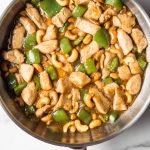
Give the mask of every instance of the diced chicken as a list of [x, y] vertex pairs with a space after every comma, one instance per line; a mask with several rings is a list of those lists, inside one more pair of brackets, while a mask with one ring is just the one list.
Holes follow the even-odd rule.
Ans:
[[104, 89], [103, 87], [104, 93], [107, 97], [111, 99], [114, 95], [115, 93], [115, 89], [120, 87], [115, 83], [114, 82], [106, 85], [105, 85]]
[[131, 35], [134, 41], [137, 46], [138, 50], [139, 53], [143, 53], [141, 52], [147, 47], [148, 43], [146, 38], [141, 30], [137, 28], [135, 28], [132, 30], [132, 34]]
[[116, 55], [110, 52], [105, 52], [105, 54], [104, 67], [106, 67], [107, 68], [109, 64], [113, 57], [114, 58]]
[[49, 77], [48, 73], [45, 71], [44, 71], [40, 73], [40, 80], [41, 88], [44, 90], [50, 90], [52, 88], [52, 84]]
[[82, 88], [89, 83], [90, 83], [91, 79], [85, 74], [81, 72], [73, 72], [71, 73], [69, 78], [72, 83], [76, 86], [80, 88]]
[[20, 66], [20, 70], [19, 71], [21, 75], [26, 82], [30, 82], [32, 79], [34, 71], [34, 67], [32, 65], [26, 64], [21, 64]]
[[88, 58], [92, 57], [95, 53], [99, 51], [99, 45], [94, 41], [91, 42], [91, 43], [80, 50], [81, 60], [83, 62], [85, 62]]
[[90, 1], [88, 5], [88, 10], [85, 12], [84, 17], [85, 18], [89, 19], [90, 20], [98, 20], [102, 12], [102, 10], [100, 8], [95, 2], [91, 1]]
[[103, 68], [102, 71], [102, 79], [104, 79], [109, 76], [110, 72], [107, 68]]
[[43, 41], [47, 41], [56, 39], [57, 37], [57, 29], [54, 25], [50, 24], [52, 25], [48, 25], [50, 26], [47, 28], [45, 36], [43, 37]]
[[131, 77], [131, 73], [130, 70], [127, 65], [124, 65], [118, 68], [119, 77], [123, 80], [127, 80]]
[[47, 27], [47, 26], [42, 17], [36, 8], [34, 8], [31, 4], [27, 4], [27, 6], [26, 10], [27, 14], [32, 21], [36, 24], [39, 29], [46, 29]]
[[82, 18], [77, 18], [76, 22], [75, 23], [75, 27], [79, 28], [80, 30], [90, 34], [95, 35], [95, 34], [100, 28], [100, 26], [93, 23], [86, 19]]
[[24, 27], [28, 34], [31, 34], [36, 32], [36, 27], [33, 21], [26, 17], [20, 17], [20, 22]]
[[118, 88], [116, 88], [113, 102], [113, 110], [119, 111], [123, 111], [127, 110], [127, 107], [124, 100], [120, 89]]
[[72, 96], [72, 100], [73, 102], [81, 100], [80, 99], [80, 93], [79, 89], [75, 88], [73, 88], [71, 92]]
[[21, 94], [22, 98], [27, 105], [31, 106], [35, 101], [37, 97], [37, 93], [36, 89], [35, 84], [34, 82], [32, 82], [28, 83], [28, 84], [23, 90]]
[[93, 97], [93, 100], [95, 104], [97, 111], [102, 114], [107, 114], [108, 110], [109, 112], [110, 107], [110, 103], [108, 99], [100, 92], [99, 93], [99, 94]]
[[117, 11], [112, 8], [108, 8], [108, 10], [107, 8], [103, 14], [102, 13], [99, 19], [100, 23], [104, 23], [108, 21], [111, 17], [116, 15], [117, 13]]
[[56, 90], [57, 92], [62, 94], [67, 93], [69, 93], [71, 91], [72, 85], [68, 78], [67, 77], [65, 78], [60, 78], [57, 82], [56, 86]]
[[6, 60], [13, 63], [20, 64], [24, 62], [24, 56], [19, 50], [16, 49], [14, 50], [5, 51], [3, 54], [4, 61], [5, 60]]
[[113, 24], [114, 26], [122, 28], [122, 29], [128, 33], [131, 33], [132, 28], [134, 27], [136, 23], [135, 18], [134, 16], [129, 16], [126, 14], [119, 14], [118, 16], [114, 16], [113, 19]]
[[137, 74], [141, 72], [141, 69], [137, 60], [136, 59], [135, 55], [131, 53], [129, 54], [128, 54], [126, 58], [125, 57], [124, 62], [128, 65], [130, 69], [132, 74]]
[[12, 48], [15, 49], [21, 49], [23, 45], [23, 43], [25, 31], [24, 27], [21, 25], [17, 25], [14, 30], [13, 32], [12, 39]]
[[103, 90], [104, 84], [104, 83], [100, 81], [96, 81], [95, 84], [100, 91]]
[[77, 5], [86, 5], [91, 1], [89, 0], [74, 0], [76, 6]]
[[46, 41], [39, 44], [34, 47], [38, 49], [39, 49], [40, 52], [44, 54], [51, 54], [51, 52], [52, 52], [58, 48], [58, 41], [56, 40], [48, 40], [50, 41]]
[[141, 81], [141, 77], [140, 74], [138, 74], [133, 76], [128, 80], [128, 81], [126, 85], [126, 88], [130, 94], [134, 95], [138, 93], [139, 92], [141, 88], [141, 83], [142, 85]]
[[119, 44], [123, 51], [124, 55], [127, 55], [133, 48], [133, 44], [131, 39], [129, 35], [121, 29], [118, 29], [118, 38]]
[[63, 7], [59, 13], [58, 13], [53, 17], [52, 18], [52, 23], [58, 27], [58, 28], [63, 27], [64, 24], [71, 15], [71, 13], [70, 9], [69, 9], [65, 7]]

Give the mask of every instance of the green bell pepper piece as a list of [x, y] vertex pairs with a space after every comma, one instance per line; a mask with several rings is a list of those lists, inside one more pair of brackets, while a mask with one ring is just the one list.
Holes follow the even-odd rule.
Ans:
[[113, 72], [117, 71], [119, 64], [119, 58], [118, 57], [114, 57], [111, 61], [108, 67], [108, 69], [112, 72]]
[[99, 45], [99, 46], [104, 48], [107, 49], [108, 48], [110, 43], [110, 39], [108, 31], [103, 27], [104, 28], [99, 29], [96, 33], [93, 38], [95, 42], [96, 41]]
[[26, 60], [28, 64], [40, 64], [41, 60], [41, 55], [38, 49], [33, 49], [27, 52], [26, 53]]
[[116, 83], [119, 85], [121, 85], [123, 81], [119, 78], [115, 80], [115, 84]]
[[66, 22], [63, 27], [59, 28], [59, 32], [65, 32], [70, 24], [69, 22]]
[[81, 100], [83, 100], [85, 95], [87, 92], [87, 90], [80, 90], [80, 94]]
[[56, 111], [52, 114], [52, 116], [54, 121], [60, 123], [68, 122], [69, 120], [69, 118], [67, 114], [64, 109], [60, 109]]
[[132, 52], [136, 53], [137, 51], [137, 47], [135, 45], [132, 50]]
[[27, 35], [27, 36], [24, 41], [24, 48], [28, 50], [32, 49], [33, 47], [34, 46], [35, 46], [37, 42], [36, 41], [36, 33], [32, 33], [34, 34]]
[[88, 75], [89, 75], [97, 71], [94, 60], [90, 58], [89, 59], [88, 58], [84, 64], [84, 66]]
[[33, 78], [33, 80], [35, 84], [37, 90], [39, 90], [41, 88], [40, 79], [38, 75], [34, 75]]
[[53, 17], [54, 16], [61, 10], [62, 6], [59, 5], [56, 1], [57, 0], [44, 0], [40, 2], [39, 1], [39, 6], [45, 13], [48, 17]]
[[35, 106], [26, 106], [25, 109], [25, 113], [27, 117], [28, 115], [28, 117], [35, 114], [36, 108], [35, 110]]
[[109, 116], [109, 120], [112, 124], [113, 123], [117, 120], [119, 116], [119, 112], [115, 111], [112, 111]]
[[109, 5], [111, 5], [117, 9], [120, 10], [124, 9], [123, 8], [123, 4], [122, 0], [105, 0], [105, 3]]
[[83, 15], [87, 9], [87, 7], [85, 6], [79, 5], [75, 7], [72, 13], [72, 16], [76, 18], [79, 17], [83, 16]]
[[80, 64], [79, 66], [78, 64], [76, 71], [77, 71], [85, 73], [86, 71], [85, 66], [84, 68], [84, 64]]
[[64, 54], [65, 54], [69, 53], [72, 49], [72, 46], [70, 40], [67, 38], [62, 38], [60, 41], [60, 47]]
[[80, 120], [86, 124], [89, 124], [92, 119], [91, 114], [83, 108], [81, 108], [77, 114], [77, 115]]
[[27, 84], [28, 83], [24, 82], [20, 84], [14, 88], [14, 91], [17, 96], [19, 96], [23, 90], [27, 85]]
[[105, 122], [107, 122], [109, 119], [109, 115], [107, 114], [106, 114], [102, 115], [102, 116]]
[[10, 90], [14, 89], [18, 84], [16, 77], [14, 74], [9, 74], [6, 79], [8, 87]]
[[58, 78], [57, 73], [54, 67], [52, 66], [48, 66], [47, 68], [46, 66], [46, 71], [47, 71], [52, 81], [53, 80], [57, 80]]
[[147, 64], [147, 62], [141, 57], [139, 57], [138, 60], [138, 62], [142, 70], [144, 70], [146, 68]]
[[113, 81], [111, 77], [108, 77], [102, 80], [102, 81], [105, 85], [108, 84], [112, 83]]
[[38, 7], [38, 5], [41, 0], [31, 0], [31, 2], [34, 6]]
[[83, 41], [84, 37], [80, 37], [74, 41], [74, 45], [77, 46], [78, 45]]

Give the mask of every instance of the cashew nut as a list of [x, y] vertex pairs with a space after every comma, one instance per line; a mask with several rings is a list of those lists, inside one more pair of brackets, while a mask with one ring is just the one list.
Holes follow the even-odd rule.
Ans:
[[75, 102], [72, 104], [73, 108], [69, 111], [71, 114], [77, 112], [77, 111], [79, 107], [78, 102]]
[[56, 0], [59, 5], [64, 6], [68, 5], [70, 0]]
[[63, 132], [66, 133], [67, 133], [67, 132], [69, 128], [69, 127], [74, 125], [74, 121], [69, 121], [71, 122], [67, 122], [63, 127]]
[[50, 99], [47, 97], [44, 97], [40, 98], [37, 102], [36, 106], [37, 108], [41, 108], [45, 105], [48, 105], [50, 103]]
[[42, 43], [42, 39], [45, 34], [45, 31], [41, 29], [37, 31], [36, 34], [36, 40], [38, 44]]
[[126, 104], [131, 104], [133, 100], [132, 97], [132, 96], [129, 92], [125, 92], [125, 94], [127, 98], [126, 102], [128, 103]]
[[73, 125], [74, 126], [70, 126], [70, 128], [69, 128], [71, 133], [74, 133], [76, 131], [76, 127]]
[[68, 62], [72, 63], [76, 61], [78, 57], [78, 51], [74, 48], [71, 53], [71, 54], [67, 59]]
[[86, 45], [90, 43], [93, 37], [92, 35], [88, 34], [87, 34], [83, 40], [83, 43]]
[[101, 73], [99, 72], [95, 72], [91, 74], [93, 75], [89, 76], [91, 77], [93, 82], [94, 82], [100, 79], [101, 75]]
[[41, 121], [46, 123], [52, 119], [52, 115], [50, 114], [47, 115], [41, 118]]
[[90, 129], [96, 128], [97, 127], [101, 125], [101, 123], [102, 125], [101, 120], [97, 119], [96, 120], [92, 120], [89, 125]]
[[63, 54], [59, 53], [55, 54], [57, 55], [57, 59], [64, 64], [65, 63], [66, 65], [67, 61], [66, 58]]
[[80, 121], [81, 120], [75, 120], [75, 126], [78, 131], [82, 133], [83, 132], [85, 132], [90, 128], [86, 125], [82, 125]]
[[62, 68], [63, 66], [63, 64], [61, 62], [57, 61], [56, 54], [53, 54], [52, 56], [52, 60], [51, 60], [53, 65], [57, 68]]
[[68, 19], [69, 24], [70, 23], [73, 23], [77, 20], [75, 18], [71, 17]]
[[42, 117], [45, 112], [49, 110], [50, 110], [51, 106], [50, 105], [46, 105], [41, 108], [37, 109], [35, 113], [37, 115], [35, 116], [39, 118]]
[[49, 91], [44, 90], [40, 90], [39, 93], [39, 97], [49, 97]]
[[67, 37], [69, 39], [73, 41], [77, 39], [78, 36], [74, 34], [72, 34], [70, 30], [67, 30], [65, 33], [65, 37]]
[[117, 35], [117, 30], [116, 32], [115, 28], [110, 28], [109, 31], [111, 39], [111, 44], [115, 44], [117, 41], [118, 40]]
[[97, 116], [97, 114], [96, 113], [92, 113], [92, 119], [95, 120], [96, 120]]
[[75, 120], [76, 119], [76, 115], [75, 114], [71, 114], [70, 117], [71, 120]]
[[100, 60], [100, 68], [103, 69], [104, 67], [104, 62], [105, 56], [106, 55], [102, 54]]
[[52, 90], [49, 92], [50, 101], [51, 99], [51, 105], [53, 106], [57, 104], [58, 100], [58, 95], [56, 91]]
[[39, 73], [43, 71], [43, 68], [41, 64], [33, 64], [34, 67]]
[[94, 103], [92, 101], [92, 96], [89, 94], [85, 94], [84, 98], [84, 102], [89, 108], [93, 108], [94, 107]]

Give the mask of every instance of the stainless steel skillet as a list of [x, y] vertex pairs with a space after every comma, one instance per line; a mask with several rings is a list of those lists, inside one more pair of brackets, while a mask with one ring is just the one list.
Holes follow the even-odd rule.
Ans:
[[[110, 139], [116, 136], [135, 123], [144, 112], [148, 106], [150, 102], [150, 78], [149, 80], [150, 74], [150, 66], [149, 64], [146, 70], [144, 82], [140, 93], [135, 102], [128, 111], [127, 111], [119, 118], [115, 124], [102, 127], [92, 130], [86, 133], [78, 133], [72, 134], [68, 133], [66, 134], [58, 132], [57, 128], [45, 128], [45, 125], [41, 123], [32, 122], [27, 118], [26, 118], [21, 110], [15, 103], [12, 98], [8, 93], [3, 80], [0, 75], [0, 100], [4, 109], [10, 117], [18, 126], [31, 135], [39, 139], [48, 143], [57, 145], [61, 146], [65, 146], [75, 148], [83, 148], [90, 145], [101, 143]], [[14, 18], [18, 12], [20, 10], [24, 7], [27, 0], [13, 0], [4, 13], [0, 19], [0, 49], [2, 50], [7, 48], [7, 44], [6, 40], [12, 27], [13, 27], [13, 22]], [[148, 40], [149, 45], [147, 49], [147, 59], [149, 62], [150, 58], [150, 21], [148, 16], [138, 3], [134, 0], [124, 0], [124, 3], [135, 13], [138, 20]]]

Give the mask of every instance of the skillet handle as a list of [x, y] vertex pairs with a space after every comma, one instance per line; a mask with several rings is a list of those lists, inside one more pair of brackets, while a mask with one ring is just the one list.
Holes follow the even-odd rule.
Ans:
[[73, 150], [87, 150], [87, 147], [80, 147], [78, 148], [70, 148]]

